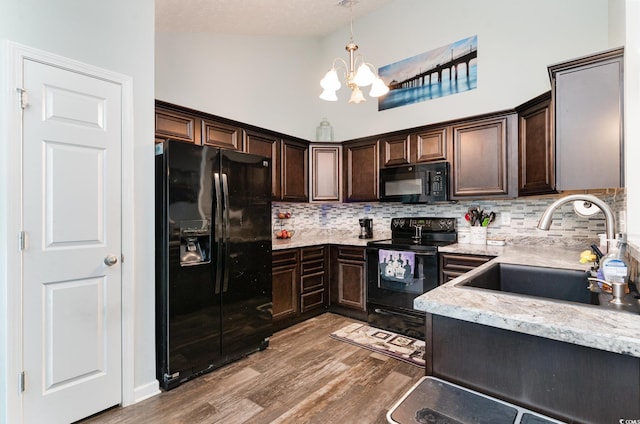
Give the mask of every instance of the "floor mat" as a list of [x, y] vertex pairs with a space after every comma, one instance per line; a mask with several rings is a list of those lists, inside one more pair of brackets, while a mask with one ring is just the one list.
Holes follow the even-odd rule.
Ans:
[[354, 323], [330, 334], [332, 338], [359, 346], [424, 368], [425, 341], [415, 339], [388, 331], [375, 328], [364, 324]]

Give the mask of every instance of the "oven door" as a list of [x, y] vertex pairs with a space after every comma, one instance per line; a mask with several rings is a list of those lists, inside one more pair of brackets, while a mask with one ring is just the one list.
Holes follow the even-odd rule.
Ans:
[[385, 249], [374, 247], [367, 247], [367, 302], [379, 305], [401, 308], [408, 310], [413, 310], [413, 300], [420, 295], [436, 287], [438, 278], [437, 250], [430, 251], [400, 250]]

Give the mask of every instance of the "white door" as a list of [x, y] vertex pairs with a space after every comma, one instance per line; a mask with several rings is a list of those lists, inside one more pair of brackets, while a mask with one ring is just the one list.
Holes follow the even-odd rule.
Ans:
[[121, 187], [122, 89], [119, 84], [26, 59], [24, 63], [23, 86], [27, 94], [23, 117], [23, 223], [26, 241], [23, 256], [23, 359], [25, 378], [23, 405], [24, 423], [70, 423], [121, 402], [121, 239]]

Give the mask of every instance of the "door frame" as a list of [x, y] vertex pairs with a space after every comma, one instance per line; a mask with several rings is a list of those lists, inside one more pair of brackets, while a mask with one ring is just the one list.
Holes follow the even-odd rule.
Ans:
[[134, 180], [133, 81], [132, 77], [6, 40], [3, 54], [7, 68], [0, 72], [0, 82], [4, 73], [6, 100], [0, 107], [0, 113], [3, 108], [6, 127], [6, 142], [0, 144], [0, 200], [4, 200], [6, 205], [16, 205], [0, 212], [0, 246], [5, 245], [5, 256], [0, 255], [0, 334], [5, 333], [5, 338], [0, 340], [0, 366], [4, 362], [4, 369], [0, 368], [0, 386], [7, 395], [0, 397], [0, 409], [6, 411], [0, 418], [0, 422], [23, 423], [23, 405], [19, 382], [20, 374], [23, 370], [22, 297], [23, 273], [22, 253], [18, 247], [18, 236], [23, 227], [23, 155], [22, 112], [19, 106], [20, 98], [17, 88], [22, 86], [23, 61], [27, 59], [105, 80], [120, 85], [122, 90], [121, 201], [122, 279], [122, 346], [121, 405], [125, 406], [135, 402], [134, 359], [134, 269], [135, 265], [134, 246], [134, 213], [123, 214], [122, 211], [134, 211], [133, 184], [123, 184]]

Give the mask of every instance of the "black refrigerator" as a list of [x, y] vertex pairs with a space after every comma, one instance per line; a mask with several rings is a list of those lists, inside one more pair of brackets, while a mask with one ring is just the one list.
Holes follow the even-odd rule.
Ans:
[[181, 383], [255, 351], [265, 349], [272, 332], [271, 297], [271, 163], [269, 158], [233, 151], [169, 140], [156, 145], [156, 341], [157, 377], [162, 387], [168, 391]]

